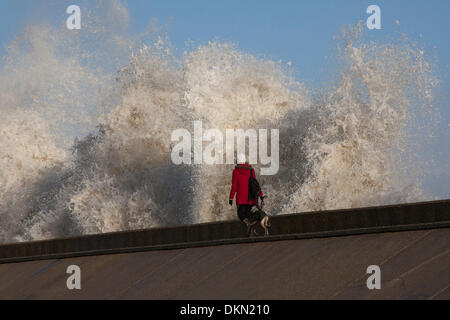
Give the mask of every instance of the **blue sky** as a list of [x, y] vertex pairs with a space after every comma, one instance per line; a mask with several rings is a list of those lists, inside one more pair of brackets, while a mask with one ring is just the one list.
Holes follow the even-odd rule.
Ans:
[[[339, 1], [313, 1], [285, 0], [280, 1], [246, 0], [209, 1], [203, 0], [172, 1], [128, 0], [123, 2], [130, 10], [132, 34], [142, 31], [152, 18], [157, 18], [162, 25], [170, 22], [170, 39], [176, 47], [182, 48], [188, 39], [200, 43], [218, 38], [235, 42], [245, 51], [258, 55], [265, 54], [276, 60], [291, 61], [296, 69], [297, 74], [317, 85], [318, 71], [322, 76], [328, 72], [321, 69], [328, 56], [332, 55], [335, 45], [332, 40], [334, 36], [338, 35], [341, 27], [367, 18], [366, 9], [371, 3], [380, 6], [382, 15], [382, 30], [369, 31], [371, 37], [381, 40], [393, 37], [398, 32], [403, 32], [413, 39], [418, 39], [431, 53], [437, 57], [440, 67], [445, 69], [444, 75], [448, 76], [450, 69], [450, 42], [446, 34], [450, 29], [450, 20], [447, 16], [450, 11], [450, 2], [441, 0], [419, 1], [404, 0], [386, 1], [343, 0]], [[65, 10], [69, 4], [82, 4], [94, 5], [96, 1], [56, 0], [0, 0], [0, 10], [2, 17], [0, 24], [0, 46], [2, 51], [25, 23], [35, 20], [50, 21], [55, 24], [65, 22]], [[395, 24], [397, 19], [401, 25]]]
[[[216, 39], [235, 42], [243, 51], [258, 55], [265, 55], [272, 59], [292, 62], [297, 79], [314, 88], [320, 87], [335, 75], [330, 57], [334, 56], [336, 45], [332, 38], [339, 35], [341, 27], [367, 19], [366, 8], [373, 3], [381, 7], [382, 29], [368, 31], [368, 36], [379, 41], [389, 41], [401, 32], [424, 47], [431, 60], [435, 65], [436, 73], [441, 82], [437, 92], [436, 104], [440, 111], [441, 121], [436, 142], [422, 151], [436, 154], [441, 170], [436, 172], [437, 183], [430, 183], [427, 188], [444, 196], [450, 196], [450, 125], [450, 43], [448, 33], [450, 29], [450, 1], [436, 0], [423, 1], [407, 0], [384, 1], [344, 0], [339, 1], [327, 0], [315, 1], [283, 0], [279, 1], [247, 0], [208, 1], [202, 0], [171, 1], [129, 0], [123, 1], [130, 12], [131, 22], [130, 33], [140, 33], [152, 18], [157, 18], [162, 25], [170, 22], [169, 37], [174, 46], [182, 49], [188, 39], [200, 44]], [[26, 23], [45, 21], [57, 26], [65, 23], [67, 6], [71, 4], [86, 5], [94, 5], [96, 1], [76, 0], [0, 0], [0, 55], [4, 56], [5, 48]]]

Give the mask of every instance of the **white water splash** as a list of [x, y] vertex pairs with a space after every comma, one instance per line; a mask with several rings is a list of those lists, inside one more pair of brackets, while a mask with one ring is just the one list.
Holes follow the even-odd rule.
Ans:
[[[110, 34], [103, 27], [100, 31], [104, 46], [95, 46], [89, 51], [66, 49], [65, 31], [34, 27], [35, 32], [28, 32], [17, 38], [10, 49], [0, 72], [1, 111], [5, 114], [0, 124], [0, 242], [18, 241], [229, 219], [236, 219], [235, 209], [229, 207], [227, 202], [233, 165], [174, 166], [170, 159], [172, 131], [178, 128], [192, 129], [193, 121], [199, 119], [209, 128], [276, 128], [280, 130], [280, 170], [278, 174], [261, 178], [264, 191], [268, 194], [267, 209], [273, 214], [374, 205], [427, 199], [420, 190], [420, 176], [410, 155], [414, 148], [413, 124], [418, 117], [422, 119], [431, 102], [431, 89], [436, 84], [423, 53], [405, 41], [395, 44], [365, 43], [360, 36], [348, 35], [344, 37], [341, 72], [336, 84], [315, 92], [308, 89], [292, 77], [288, 66], [242, 52], [235, 45], [217, 42], [199, 46], [177, 58], [166, 37], [157, 34], [137, 51], [136, 41], [119, 34]], [[127, 14], [116, 0], [106, 19], [117, 14], [126, 21]], [[128, 61], [123, 63], [124, 52], [128, 52]], [[84, 136], [73, 142], [73, 136]]]

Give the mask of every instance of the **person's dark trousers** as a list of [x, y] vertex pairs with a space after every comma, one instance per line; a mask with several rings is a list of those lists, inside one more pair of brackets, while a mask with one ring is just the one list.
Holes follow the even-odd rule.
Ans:
[[246, 204], [242, 204], [237, 206], [237, 213], [239, 218], [242, 222], [247, 218], [250, 222], [250, 213], [253, 206], [253, 205]]

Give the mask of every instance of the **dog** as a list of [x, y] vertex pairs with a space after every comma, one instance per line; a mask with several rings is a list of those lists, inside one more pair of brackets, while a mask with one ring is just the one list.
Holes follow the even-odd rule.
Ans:
[[263, 203], [260, 205], [262, 206], [258, 205], [253, 206], [250, 212], [252, 218], [252, 222], [254, 222], [252, 225], [252, 229], [249, 236], [258, 235], [257, 231], [256, 230], [256, 222], [259, 222], [260, 226], [264, 229], [264, 235], [267, 236], [269, 235], [269, 228], [271, 227], [270, 218], [268, 214], [262, 209], [263, 205]]

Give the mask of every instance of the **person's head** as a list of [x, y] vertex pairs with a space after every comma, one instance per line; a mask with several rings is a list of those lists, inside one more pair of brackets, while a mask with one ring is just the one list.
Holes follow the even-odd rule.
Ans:
[[237, 156], [237, 164], [249, 164], [249, 163], [245, 154], [246, 153], [238, 153]]

